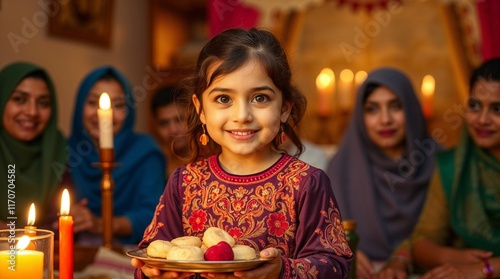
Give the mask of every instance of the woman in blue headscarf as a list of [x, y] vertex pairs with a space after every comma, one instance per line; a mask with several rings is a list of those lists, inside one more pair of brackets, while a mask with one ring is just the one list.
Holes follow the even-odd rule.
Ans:
[[77, 238], [80, 243], [95, 244], [99, 240], [102, 232], [101, 207], [101, 195], [100, 184], [102, 176], [102, 170], [92, 164], [99, 162], [98, 147], [99, 143], [99, 129], [97, 113], [101, 93], [106, 92], [110, 95], [113, 114], [114, 154], [118, 166], [112, 170], [112, 177], [114, 182], [113, 197], [113, 235], [123, 244], [135, 244], [141, 240], [144, 230], [151, 219], [157, 203], [165, 185], [165, 161], [161, 151], [151, 137], [133, 132], [136, 105], [131, 87], [125, 77], [113, 67], [105, 66], [96, 69], [86, 76], [80, 86], [75, 104], [72, 131], [69, 140], [69, 146], [70, 158], [67, 163], [69, 172], [71, 176], [77, 203], [71, 208], [75, 223], [75, 233], [82, 232]]

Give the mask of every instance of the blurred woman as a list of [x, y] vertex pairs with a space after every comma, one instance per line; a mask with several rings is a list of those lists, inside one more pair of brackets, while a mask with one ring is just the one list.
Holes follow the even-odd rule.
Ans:
[[473, 73], [470, 82], [470, 93], [466, 108], [465, 121], [466, 127], [463, 131], [458, 146], [437, 155], [437, 167], [431, 183], [426, 203], [418, 223], [412, 235], [413, 252], [416, 264], [420, 267], [432, 270], [421, 278], [500, 278], [500, 57], [485, 62]]
[[140, 241], [145, 229], [153, 215], [157, 203], [165, 185], [165, 162], [162, 152], [150, 136], [139, 134], [133, 131], [136, 105], [131, 87], [125, 77], [113, 67], [105, 66], [96, 69], [87, 75], [79, 88], [74, 113], [72, 130], [69, 140], [72, 160], [67, 161], [78, 203], [71, 208], [75, 223], [75, 232], [83, 232], [77, 237], [78, 242], [85, 244], [99, 244], [102, 231], [101, 206], [101, 196], [100, 183], [102, 176], [102, 170], [92, 164], [99, 162], [99, 129], [97, 113], [100, 95], [106, 91], [110, 97], [113, 113], [114, 148], [115, 160], [118, 164], [112, 171], [112, 175], [114, 183], [113, 200], [113, 233], [121, 244], [135, 244]]
[[[0, 198], [0, 227], [5, 228], [9, 226], [23, 227], [27, 224], [28, 212], [31, 203], [35, 203], [36, 210], [43, 213], [47, 208], [63, 174], [66, 157], [66, 143], [63, 136], [57, 127], [57, 107], [55, 90], [49, 74], [42, 68], [33, 64], [22, 62], [17, 62], [6, 66], [0, 73], [0, 114], [2, 118], [0, 129], [0, 168], [4, 174], [0, 188], [1, 193]], [[37, 224], [43, 224], [43, 214], [37, 214]]]
[[[357, 232], [360, 239], [356, 259], [356, 272], [358, 278], [368, 278], [375, 273], [377, 267], [386, 264], [395, 269], [404, 278], [409, 270], [411, 261], [408, 242], [395, 252], [396, 247], [409, 237], [421, 211], [427, 191], [427, 186], [434, 168], [433, 155], [439, 145], [427, 134], [425, 122], [419, 103], [411, 83], [407, 76], [400, 71], [392, 68], [380, 68], [371, 72], [358, 90], [357, 99], [352, 119], [336, 155], [332, 158], [327, 171], [337, 198], [343, 219], [354, 219], [357, 223]], [[402, 278], [391, 273], [388, 278]]]

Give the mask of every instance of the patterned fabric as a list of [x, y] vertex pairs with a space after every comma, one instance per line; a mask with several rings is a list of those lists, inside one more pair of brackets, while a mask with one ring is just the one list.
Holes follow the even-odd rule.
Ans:
[[[157, 239], [168, 240], [185, 235], [201, 236], [208, 227], [219, 227], [229, 232], [239, 244], [249, 245], [258, 251], [273, 246], [281, 251], [283, 260], [282, 278], [344, 278], [348, 270], [352, 257], [352, 253], [345, 238], [339, 211], [327, 177], [324, 172], [288, 155], [283, 155], [281, 159], [267, 170], [257, 174], [246, 176], [231, 175], [222, 170], [215, 156], [188, 165], [178, 169], [172, 174], [158, 205], [152, 221], [146, 230], [139, 248], [145, 248], [151, 242]], [[138, 271], [135, 278], [144, 278]]]

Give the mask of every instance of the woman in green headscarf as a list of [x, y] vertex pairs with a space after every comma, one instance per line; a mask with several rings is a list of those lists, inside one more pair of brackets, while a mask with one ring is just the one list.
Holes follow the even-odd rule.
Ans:
[[416, 263], [420, 267], [431, 270], [421, 278], [500, 278], [500, 58], [485, 61], [473, 74], [470, 83], [470, 93], [465, 113], [466, 126], [457, 147], [437, 155], [438, 168], [431, 182], [429, 193], [421, 216], [412, 236], [413, 251]]
[[1, 178], [0, 189], [0, 228], [16, 226], [21, 228], [27, 224], [28, 212], [31, 203], [35, 204], [37, 215], [36, 224], [43, 224], [43, 217], [60, 181], [64, 168], [66, 156], [66, 143], [62, 134], [57, 128], [57, 113], [56, 96], [53, 84], [47, 72], [39, 66], [23, 62], [19, 62], [8, 65], [0, 71], [0, 114], [2, 118], [0, 125], [0, 171], [4, 174]]

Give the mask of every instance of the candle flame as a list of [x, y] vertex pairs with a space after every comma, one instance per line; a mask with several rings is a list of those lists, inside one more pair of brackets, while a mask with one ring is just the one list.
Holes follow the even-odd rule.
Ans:
[[111, 106], [111, 102], [108, 93], [104, 92], [103, 92], [100, 97], [99, 100], [99, 108], [105, 110], [109, 110]]
[[330, 68], [324, 68], [317, 77], [316, 82], [316, 84], [317, 88], [321, 89], [325, 89], [326, 88], [331, 84], [335, 82], [335, 78], [334, 73]]
[[341, 71], [340, 75], [340, 79], [342, 82], [349, 83], [353, 81], [354, 77], [354, 73], [349, 69], [345, 69]]
[[23, 250], [29, 245], [30, 241], [30, 237], [26, 235], [23, 235], [19, 240], [17, 244], [16, 245], [16, 249], [19, 250]]
[[427, 75], [423, 78], [421, 90], [422, 94], [426, 96], [430, 96], [434, 94], [435, 86], [435, 80], [432, 75]]
[[70, 200], [69, 193], [67, 189], [64, 189], [62, 194], [61, 205], [60, 214], [63, 215], [69, 215], [70, 209]]
[[34, 203], [32, 203], [29, 210], [29, 214], [27, 224], [29, 226], [33, 226], [35, 222], [36, 213], [35, 208], [35, 207]]

